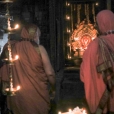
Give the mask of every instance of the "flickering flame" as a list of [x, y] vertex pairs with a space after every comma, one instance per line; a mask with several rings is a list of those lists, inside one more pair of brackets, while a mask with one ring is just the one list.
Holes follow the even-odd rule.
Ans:
[[8, 61], [8, 58], [3, 59], [6, 61]]
[[83, 114], [87, 114], [85, 109], [84, 111], [83, 109]]
[[67, 46], [70, 46], [72, 44], [68, 43], [67, 42]]
[[61, 114], [61, 112], [58, 112], [58, 114]]
[[92, 40], [96, 39], [94, 38], [96, 37], [92, 37]]
[[18, 85], [16, 90], [20, 90], [20, 85], [19, 87]]
[[79, 40], [79, 37], [75, 37], [74, 40], [77, 41]]
[[69, 21], [70, 17], [71, 16], [66, 16], [66, 20], [67, 18]]
[[15, 57], [15, 59], [16, 61], [19, 57], [17, 54]]
[[72, 110], [70, 108], [69, 111], [64, 113], [58, 112], [58, 114], [87, 114], [86, 109], [77, 107]]
[[97, 2], [96, 5], [97, 6], [100, 4]]
[[70, 33], [70, 30], [67, 31]]
[[70, 6], [70, 3], [68, 3], [68, 6]]
[[7, 91], [9, 91], [9, 88], [4, 89]]
[[15, 29], [19, 28], [19, 25], [17, 23], [15, 26]]
[[7, 88], [4, 90], [9, 91], [15, 91], [15, 88]]
[[70, 33], [70, 31], [67, 27], [67, 32]]
[[[16, 91], [20, 90], [20, 86], [17, 86], [17, 88], [12, 88], [11, 87], [11, 91]], [[9, 88], [4, 89], [7, 91], [9, 91], [10, 89]]]
[[69, 108], [69, 112], [72, 112], [71, 108], [70, 110]]

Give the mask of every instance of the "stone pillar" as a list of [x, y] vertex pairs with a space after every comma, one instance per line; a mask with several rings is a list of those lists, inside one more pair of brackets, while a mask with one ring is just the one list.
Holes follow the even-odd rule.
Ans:
[[111, 10], [111, 0], [107, 0], [107, 9]]

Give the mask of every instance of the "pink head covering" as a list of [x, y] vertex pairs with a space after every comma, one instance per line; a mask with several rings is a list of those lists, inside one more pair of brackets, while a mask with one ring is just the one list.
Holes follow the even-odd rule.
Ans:
[[21, 32], [21, 37], [24, 38], [33, 39], [35, 41], [39, 44], [39, 38], [41, 34], [41, 33], [40, 29], [35, 25], [33, 24], [29, 24], [25, 26], [24, 26]]
[[100, 32], [103, 33], [104, 33], [110, 30], [114, 30], [114, 16], [113, 12], [112, 12], [109, 10], [104, 10], [100, 11], [97, 15], [96, 18]]
[[[104, 39], [106, 42], [109, 48], [114, 52], [114, 47], [113, 49], [114, 43], [114, 13], [112, 11], [108, 10], [103, 10], [101, 11], [97, 14], [96, 19], [98, 24], [99, 30], [100, 31], [102, 35], [100, 36], [99, 37]], [[100, 63], [103, 61], [101, 60], [98, 62]]]

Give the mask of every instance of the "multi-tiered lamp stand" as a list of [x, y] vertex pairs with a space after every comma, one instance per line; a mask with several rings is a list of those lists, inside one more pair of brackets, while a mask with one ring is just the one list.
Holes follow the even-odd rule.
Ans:
[[13, 87], [13, 83], [12, 68], [13, 64], [14, 66], [14, 61], [18, 59], [18, 55], [15, 56], [15, 58], [12, 58], [12, 52], [11, 47], [9, 34], [12, 34], [10, 33], [15, 32], [18, 27], [18, 25], [15, 26], [15, 28], [11, 28], [10, 25], [10, 20], [11, 16], [10, 16], [8, 4], [14, 2], [11, 0], [5, 0], [0, 2], [5, 3], [7, 4], [7, 8], [6, 12], [5, 17], [7, 20], [7, 28], [3, 30], [7, 33], [8, 33], [8, 57], [3, 59], [5, 60], [4, 61], [8, 63], [8, 66], [9, 70], [8, 68], [9, 72], [9, 79], [8, 88], [5, 88], [4, 92], [6, 92], [4, 94], [8, 96], [14, 96], [16, 93], [20, 88], [20, 86], [18, 86], [15, 88]]

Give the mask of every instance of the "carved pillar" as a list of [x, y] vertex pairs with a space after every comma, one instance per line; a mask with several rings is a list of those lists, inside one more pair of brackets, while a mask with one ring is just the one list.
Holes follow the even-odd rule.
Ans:
[[63, 16], [63, 11], [62, 13], [63, 7], [63, 0], [49, 0], [49, 20], [50, 28], [49, 26], [50, 30], [49, 28], [50, 32], [50, 56], [51, 62], [56, 72], [59, 72], [63, 67], [64, 62], [63, 57], [64, 59], [63, 54], [64, 56], [63, 51], [63, 34], [62, 36], [63, 32], [63, 27], [62, 23], [63, 24], [62, 20]]
[[56, 92], [55, 101], [58, 102], [60, 98], [60, 92], [61, 84], [61, 80], [63, 76], [63, 68], [62, 70], [63, 62], [63, 40], [62, 42], [63, 38], [62, 35], [61, 35], [63, 31], [62, 28], [62, 24], [61, 20], [63, 20], [60, 18], [63, 18], [62, 11], [62, 7], [61, 9], [62, 4], [62, 0], [49, 0], [49, 23], [50, 27], [49, 25], [50, 35], [50, 59], [55, 71], [56, 75]]

